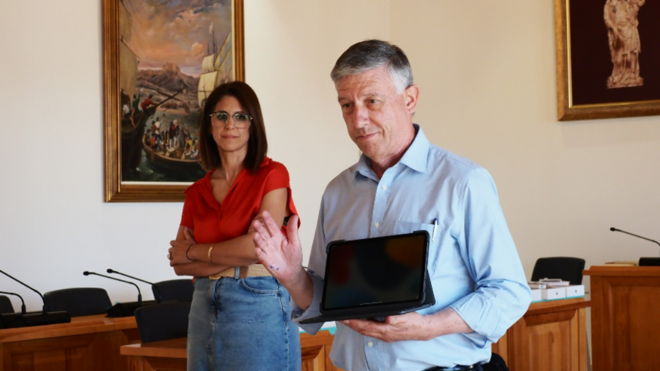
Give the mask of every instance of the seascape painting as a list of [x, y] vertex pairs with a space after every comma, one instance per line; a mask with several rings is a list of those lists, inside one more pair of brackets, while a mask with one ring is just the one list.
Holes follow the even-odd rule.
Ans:
[[232, 0], [201, 0], [179, 1], [145, 0], [116, 0], [118, 23], [118, 110], [120, 137], [121, 183], [190, 183], [204, 176], [205, 172], [199, 161], [198, 131], [201, 111], [209, 94], [219, 84], [237, 79], [235, 57], [235, 35]]

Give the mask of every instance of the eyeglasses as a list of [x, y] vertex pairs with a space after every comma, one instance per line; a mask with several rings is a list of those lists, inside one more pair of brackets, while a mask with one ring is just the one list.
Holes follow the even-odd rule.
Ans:
[[227, 112], [223, 111], [217, 111], [219, 112], [214, 112], [209, 115], [211, 117], [212, 125], [218, 125], [223, 128], [227, 126], [230, 117], [233, 119], [233, 123], [235, 128], [240, 129], [244, 129], [249, 127], [252, 117], [246, 113], [242, 112], [237, 112], [230, 116]]

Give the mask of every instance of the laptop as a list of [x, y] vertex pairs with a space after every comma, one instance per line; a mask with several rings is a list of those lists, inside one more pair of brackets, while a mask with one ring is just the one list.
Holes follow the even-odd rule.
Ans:
[[429, 233], [425, 231], [417, 231], [407, 234], [388, 236], [347, 241], [343, 240], [330, 242], [326, 248], [327, 257], [323, 293], [320, 308], [321, 315], [300, 321], [301, 324], [352, 319], [368, 319], [383, 322], [386, 316], [404, 314], [434, 305], [435, 301], [427, 268], [429, 244]]

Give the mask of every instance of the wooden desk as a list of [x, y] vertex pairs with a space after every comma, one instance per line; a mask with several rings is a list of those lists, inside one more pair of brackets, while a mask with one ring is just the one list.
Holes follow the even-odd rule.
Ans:
[[660, 267], [593, 266], [583, 274], [591, 277], [591, 296], [592, 308], [591, 312], [593, 359], [593, 371], [619, 371], [656, 370], [660, 364], [660, 286]]
[[576, 298], [532, 303], [523, 317], [513, 325], [499, 341], [492, 346], [493, 351], [502, 356], [511, 371], [520, 371], [535, 370], [546, 371], [587, 370], [586, 309], [591, 304], [582, 298]]
[[110, 371], [126, 369], [127, 362], [119, 355], [119, 346], [140, 341], [139, 335], [134, 317], [116, 318], [106, 318], [103, 314], [94, 316], [78, 317], [73, 318], [71, 323], [0, 330], [0, 371], [9, 371], [32, 370], [37, 371], [58, 370], [75, 371], [79, 370]]
[[[516, 322], [498, 342], [492, 345], [492, 349], [504, 358], [511, 371], [520, 371], [535, 370], [546, 371], [587, 370], [586, 309], [591, 304], [582, 298], [569, 299], [532, 303], [523, 318]], [[186, 338], [143, 344], [122, 345], [120, 353], [128, 357], [129, 371], [163, 371], [186, 370]], [[332, 365], [329, 355], [334, 337], [326, 329], [313, 336], [303, 332], [300, 337], [302, 352], [302, 371], [342, 370]]]
[[[186, 349], [186, 338], [177, 339], [141, 344], [123, 345], [120, 350], [121, 355], [126, 356], [128, 361], [128, 371], [185, 371], [187, 358]], [[300, 335], [302, 355], [302, 371], [342, 371], [331, 363], [329, 355], [334, 337], [328, 330], [323, 330], [312, 336], [306, 333]]]

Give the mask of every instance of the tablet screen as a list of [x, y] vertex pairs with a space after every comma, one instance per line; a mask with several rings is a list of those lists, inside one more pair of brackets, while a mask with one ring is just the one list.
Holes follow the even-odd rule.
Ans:
[[327, 259], [323, 308], [327, 310], [383, 304], [389, 304], [420, 300], [423, 294], [424, 276], [426, 261], [428, 233], [417, 233], [410, 234], [331, 243]]

